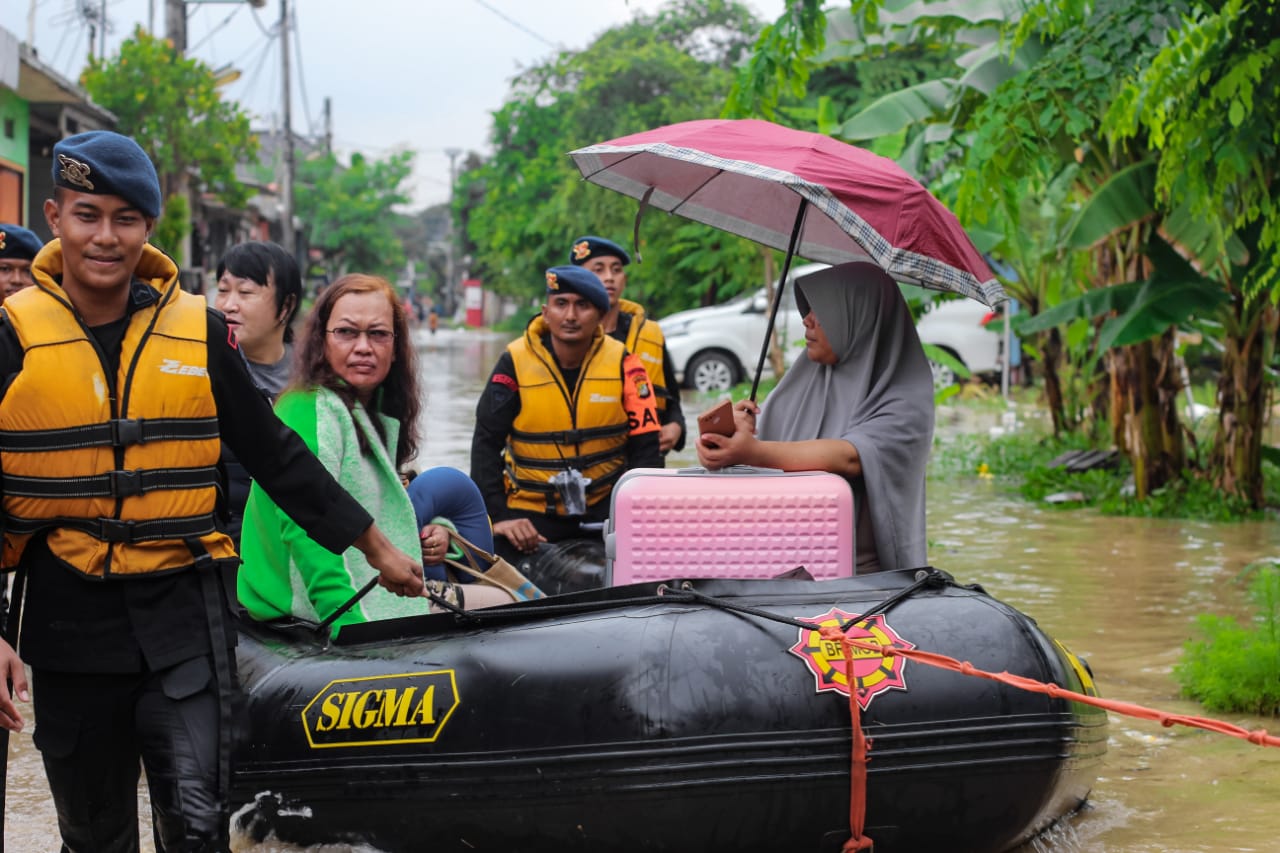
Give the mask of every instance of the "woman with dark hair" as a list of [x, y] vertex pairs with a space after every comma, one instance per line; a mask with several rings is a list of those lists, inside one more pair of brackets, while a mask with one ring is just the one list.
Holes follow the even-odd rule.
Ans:
[[[422, 524], [398, 473], [417, 454], [420, 397], [406, 314], [393, 287], [382, 278], [358, 273], [341, 277], [322, 292], [310, 314], [298, 348], [294, 381], [276, 403], [277, 414], [302, 437], [334, 476], [374, 517], [398, 547], [420, 550], [429, 564], [427, 589], [452, 602], [471, 607], [511, 602], [510, 596], [494, 587], [475, 585], [463, 592], [459, 585], [444, 581], [438, 566], [448, 545], [447, 533], [437, 524]], [[374, 571], [355, 548], [334, 556], [315, 545], [257, 486], [252, 488], [246, 510], [242, 538], [243, 565], [238, 575], [238, 596], [252, 617], [262, 620], [290, 616], [317, 622], [329, 616], [363, 587]], [[392, 600], [391, 596], [369, 595], [335, 622], [334, 630], [344, 624], [425, 613], [430, 603], [426, 598]], [[470, 490], [444, 502], [474, 507], [483, 515], [483, 499], [469, 478], [459, 478]], [[459, 530], [487, 551], [493, 546], [486, 515], [483, 531]]]
[[[231, 247], [216, 266], [217, 288], [213, 304], [224, 316], [259, 390], [272, 402], [283, 390], [290, 375], [293, 333], [292, 324], [302, 299], [302, 281], [297, 262], [280, 245], [268, 242], [247, 242]], [[243, 515], [251, 481], [247, 471], [224, 444], [221, 463], [226, 475], [225, 511], [221, 520], [223, 529], [238, 546]]]

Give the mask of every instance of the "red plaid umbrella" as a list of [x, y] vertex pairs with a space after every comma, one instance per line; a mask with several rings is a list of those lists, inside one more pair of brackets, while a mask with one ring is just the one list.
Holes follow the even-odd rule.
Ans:
[[992, 307], [1005, 298], [1003, 290], [953, 214], [895, 162], [820, 134], [798, 131], [760, 120], [700, 120], [675, 124], [575, 150], [570, 154], [586, 180], [639, 199], [646, 204], [788, 252], [787, 267], [793, 255], [833, 264], [859, 260], [873, 261], [898, 281], [969, 296]]

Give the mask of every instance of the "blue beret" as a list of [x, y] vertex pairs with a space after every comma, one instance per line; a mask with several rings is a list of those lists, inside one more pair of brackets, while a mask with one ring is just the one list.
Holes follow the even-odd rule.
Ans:
[[16, 225], [5, 223], [0, 223], [0, 258], [7, 258], [33, 260], [44, 244], [35, 233], [25, 228]]
[[71, 136], [56, 143], [53, 149], [53, 181], [56, 186], [84, 193], [119, 196], [146, 216], [158, 218], [161, 208], [161, 197], [158, 177], [150, 158], [133, 139], [110, 131], [96, 130]]
[[610, 305], [608, 294], [599, 278], [593, 272], [574, 266], [558, 266], [546, 269], [546, 291], [548, 295], [559, 293], [573, 293], [588, 299], [603, 315], [609, 311]]
[[601, 256], [618, 257], [624, 266], [630, 263], [630, 258], [627, 252], [619, 245], [609, 240], [596, 236], [589, 235], [578, 238], [573, 242], [570, 253], [570, 260], [572, 264], [580, 266], [592, 258]]

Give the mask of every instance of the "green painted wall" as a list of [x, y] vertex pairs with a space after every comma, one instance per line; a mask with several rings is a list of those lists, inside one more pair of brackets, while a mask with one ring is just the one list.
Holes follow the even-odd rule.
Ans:
[[[25, 172], [29, 170], [29, 111], [28, 102], [18, 97], [14, 91], [7, 89], [0, 89], [0, 158], [20, 167]], [[11, 137], [5, 133], [11, 121], [14, 133]]]

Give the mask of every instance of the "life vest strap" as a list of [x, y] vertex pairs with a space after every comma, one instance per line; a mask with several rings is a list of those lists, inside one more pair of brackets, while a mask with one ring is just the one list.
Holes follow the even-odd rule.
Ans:
[[588, 441], [615, 437], [628, 434], [629, 425], [624, 422], [620, 424], [550, 432], [529, 432], [518, 430], [511, 430], [511, 439], [533, 444], [580, 444]]
[[212, 513], [205, 515], [147, 520], [129, 520], [109, 518], [86, 519], [82, 518], [56, 517], [45, 519], [26, 518], [10, 515], [6, 520], [6, 532], [19, 535], [30, 535], [45, 529], [67, 528], [81, 531], [101, 541], [112, 543], [132, 543], [144, 541], [196, 538], [211, 534], [216, 530]]
[[568, 456], [557, 458], [546, 458], [530, 457], [512, 452], [512, 456], [519, 466], [531, 470], [560, 471], [569, 468], [576, 468], [581, 471], [585, 471], [599, 464], [618, 457], [618, 451], [613, 448], [596, 453]]
[[199, 489], [216, 486], [218, 482], [216, 466], [194, 468], [143, 470], [118, 470], [95, 476], [60, 478], [32, 477], [3, 474], [3, 493], [12, 497], [35, 498], [77, 498], [110, 497], [118, 498], [133, 497], [157, 490]]
[[104, 423], [45, 430], [13, 431], [0, 431], [0, 452], [42, 452], [103, 446], [125, 447], [154, 441], [173, 440], [194, 441], [220, 438], [217, 417], [203, 418], [162, 418], [150, 419], [136, 418], [114, 419]]

